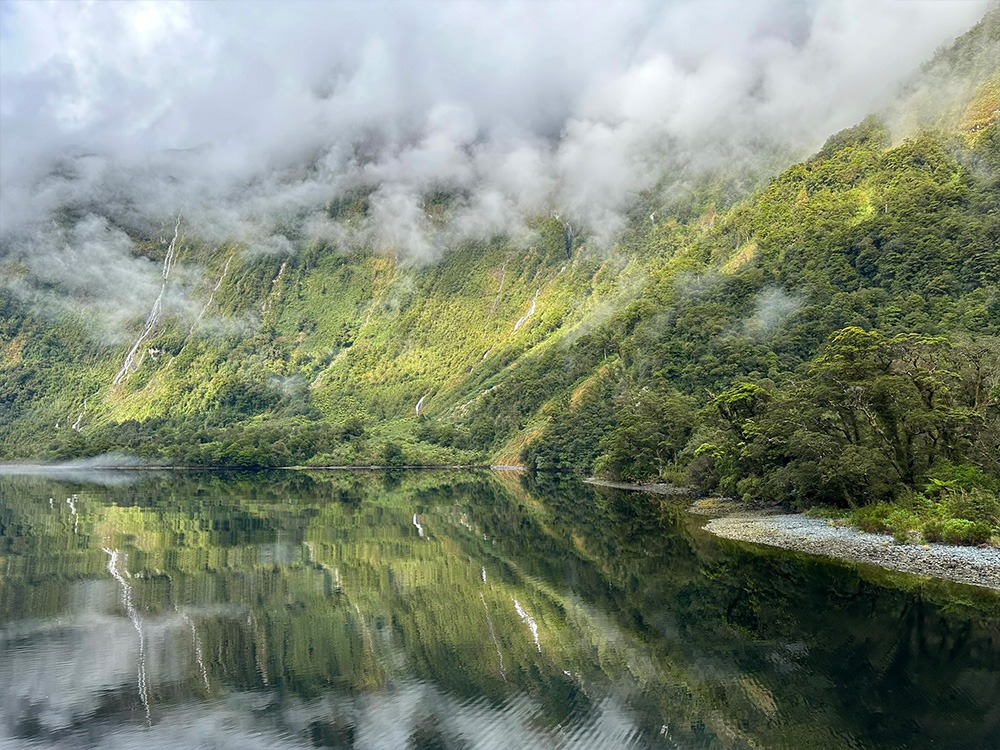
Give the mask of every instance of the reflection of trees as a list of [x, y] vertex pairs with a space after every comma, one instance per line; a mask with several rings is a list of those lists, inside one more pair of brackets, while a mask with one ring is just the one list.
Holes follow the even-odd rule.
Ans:
[[[608, 587], [593, 586], [587, 598], [619, 614], [619, 622], [633, 622], [689, 669], [718, 673], [723, 683], [705, 687], [730, 691], [724, 702], [729, 718], [751, 723], [768, 736], [758, 695], [735, 695], [725, 675], [747, 671], [775, 697], [782, 722], [770, 739], [777, 746], [794, 746], [795, 726], [808, 738], [808, 723], [837, 730], [830, 747], [853, 735], [866, 738], [866, 748], [937, 742], [949, 747], [959, 735], [972, 746], [1000, 737], [1000, 712], [990, 697], [1000, 692], [1000, 599], [994, 593], [940, 582], [921, 585], [910, 593], [896, 586], [914, 587], [915, 578], [883, 572], [848, 569], [784, 551], [747, 551], [747, 545], [717, 540], [697, 530], [682, 506], [652, 504], [638, 495], [598, 489], [596, 501], [579, 502], [581, 488], [549, 476], [528, 486], [550, 513], [553, 535], [588, 550]], [[955, 703], [943, 686], [961, 686], [961, 700]]]
[[[668, 723], [674, 741], [696, 743], [727, 735], [784, 747], [797, 738], [825, 737], [834, 748], [857, 736], [888, 748], [917, 727], [931, 739], [961, 727], [969, 737], [987, 738], [1000, 722], [982, 697], [998, 687], [996, 598], [947, 617], [926, 595], [877, 586], [857, 574], [788, 553], [751, 554], [738, 544], [717, 541], [692, 528], [684, 512], [618, 491], [596, 491], [572, 479], [408, 472], [387, 483], [376, 473], [150, 476], [129, 487], [94, 488], [35, 479], [0, 479], [1, 566], [0, 621], [67, 617], [79, 586], [107, 579], [105, 547], [127, 551], [135, 607], [143, 614], [151, 658], [159, 665], [149, 680], [154, 719], [190, 700], [261, 690], [287, 701], [357, 701], [368, 695], [390, 696], [416, 681], [433, 688], [434, 700], [483, 701], [499, 710], [520, 695], [530, 702], [533, 725], [552, 731], [607, 709], [609, 695], [622, 693], [649, 738]], [[314, 736], [346, 736], [358, 704], [335, 720], [315, 719]], [[104, 621], [122, 621], [110, 585], [100, 597]], [[135, 701], [134, 669], [130, 687], [123, 679], [113, 692], [120, 707]], [[941, 681], [962, 686], [963, 709], [941, 697]], [[47, 498], [77, 493], [77, 516]], [[438, 719], [423, 713], [413, 731], [422, 737]], [[541, 654], [515, 603], [537, 624]], [[950, 588], [927, 594], [954, 601]], [[411, 523], [416, 512], [425, 529], [423, 538]]]

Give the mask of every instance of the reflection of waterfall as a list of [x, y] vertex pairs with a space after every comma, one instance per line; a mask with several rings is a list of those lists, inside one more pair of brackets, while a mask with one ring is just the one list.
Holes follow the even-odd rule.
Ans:
[[74, 535], [78, 533], [79, 517], [75, 503], [78, 498], [75, 494], [73, 496], [66, 499], [66, 502], [69, 507], [74, 518]]
[[354, 608], [358, 618], [358, 622], [361, 628], [363, 637], [373, 657], [377, 660], [377, 654], [375, 648], [373, 639], [364, 616], [359, 606], [355, 603]]
[[163, 297], [167, 286], [169, 274], [174, 262], [181, 218], [180, 213], [178, 215], [173, 238], [168, 247], [162, 271], [163, 280], [159, 293], [154, 302], [145, 322], [144, 328], [128, 353], [121, 368], [113, 380], [114, 385], [120, 384], [126, 376], [141, 364], [142, 356], [136, 363], [136, 357], [141, 347], [151, 333], [159, 318], [161, 310]]
[[513, 600], [516, 612], [527, 625], [531, 631], [534, 641], [534, 642], [540, 654], [542, 650], [539, 641], [537, 622], [526, 613], [516, 598]]
[[270, 683], [267, 665], [268, 658], [266, 634], [261, 632], [256, 619], [252, 611], [247, 615], [247, 623], [252, 631], [252, 640], [254, 648], [255, 663], [263, 684], [267, 687]]
[[197, 633], [194, 621], [185, 613], [180, 613], [182, 618], [190, 627], [195, 656], [206, 691], [210, 691], [210, 685], [204, 660], [201, 640]]
[[516, 322], [512, 332], [515, 332], [535, 313], [536, 309], [537, 298], [540, 292], [540, 288], [536, 290], [529, 311]]
[[[109, 557], [107, 568], [112, 577], [118, 582], [121, 589], [121, 602], [139, 637], [138, 668], [138, 687], [139, 695], [145, 711], [147, 725], [151, 725], [151, 717], [146, 672], [144, 639], [142, 629], [142, 621], [133, 603], [133, 590], [131, 586], [119, 571], [117, 566], [119, 555], [118, 550], [102, 549]], [[129, 575], [126, 570], [124, 575]]]
[[[481, 592], [480, 597], [486, 613], [487, 623], [490, 635], [493, 641], [499, 661], [499, 672], [504, 681], [507, 681], [505, 668], [502, 653], [499, 642], [496, 636], [494, 627], [485, 598]], [[485, 582], [485, 567], [483, 570], [484, 580]]]

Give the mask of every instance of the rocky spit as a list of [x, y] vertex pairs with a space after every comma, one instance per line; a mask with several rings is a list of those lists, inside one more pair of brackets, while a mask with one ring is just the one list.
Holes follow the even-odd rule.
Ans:
[[966, 547], [938, 544], [896, 544], [890, 535], [861, 532], [855, 529], [830, 524], [827, 520], [800, 515], [756, 512], [730, 514], [710, 520], [705, 527], [709, 532], [724, 538], [767, 545], [845, 560], [870, 564], [893, 570], [950, 580], [956, 582], [1000, 590], [1000, 549], [993, 547]]

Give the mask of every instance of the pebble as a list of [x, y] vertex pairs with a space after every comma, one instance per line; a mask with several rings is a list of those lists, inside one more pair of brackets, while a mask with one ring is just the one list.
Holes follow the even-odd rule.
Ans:
[[861, 532], [855, 529], [831, 525], [823, 519], [791, 514], [743, 513], [712, 519], [704, 528], [720, 537], [828, 556], [838, 559], [873, 564], [889, 569], [1000, 590], [1000, 549], [993, 547], [967, 547], [939, 544], [921, 545], [895, 544], [891, 536]]

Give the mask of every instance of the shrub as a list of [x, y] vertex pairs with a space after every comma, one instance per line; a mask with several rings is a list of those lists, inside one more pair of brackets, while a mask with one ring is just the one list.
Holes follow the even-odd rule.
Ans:
[[397, 443], [389, 442], [384, 447], [382, 454], [382, 465], [389, 467], [399, 467], [404, 465], [406, 461], [403, 449]]
[[988, 525], [1000, 525], [1000, 498], [995, 493], [977, 488], [967, 490], [951, 491], [945, 492], [945, 499], [943, 503], [950, 517], [981, 523]]
[[972, 545], [984, 544], [990, 538], [991, 528], [987, 523], [952, 518], [944, 522], [941, 535], [944, 542], [951, 544]]
[[885, 524], [888, 530], [893, 536], [895, 542], [902, 544], [910, 541], [910, 533], [920, 527], [920, 522], [918, 517], [908, 510], [897, 506], [888, 513], [885, 520]]
[[889, 531], [888, 518], [893, 509], [891, 505], [884, 503], [876, 503], [856, 509], [853, 513], [853, 522], [861, 531], [881, 533]]
[[925, 540], [929, 542], [939, 542], [943, 540], [943, 533], [945, 521], [941, 518], [937, 517], [932, 517], [924, 521], [921, 531]]

